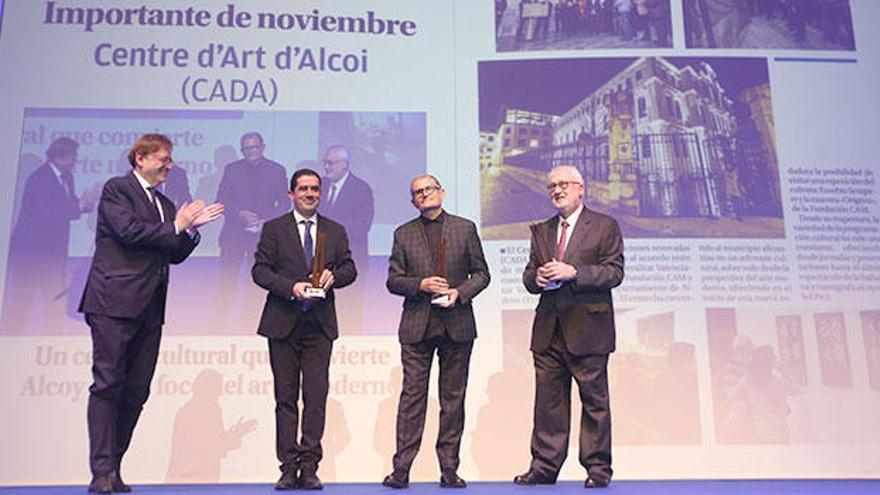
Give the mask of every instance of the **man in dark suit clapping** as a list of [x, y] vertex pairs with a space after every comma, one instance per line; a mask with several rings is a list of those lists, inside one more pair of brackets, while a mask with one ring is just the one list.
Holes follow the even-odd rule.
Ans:
[[[82, 213], [93, 211], [100, 189], [96, 186], [77, 196], [73, 172], [77, 159], [79, 145], [72, 139], [62, 136], [52, 142], [46, 152], [47, 161], [28, 176], [25, 182], [18, 219], [11, 235], [3, 316], [3, 332], [15, 334], [26, 334], [33, 330], [40, 334], [62, 333], [65, 321], [63, 303], [66, 299], [64, 295], [68, 289], [68, 249], [70, 242], [71, 223], [79, 219]], [[25, 328], [29, 312], [35, 302], [42, 303], [39, 308], [45, 317], [45, 323], [36, 329]]]
[[172, 164], [172, 142], [161, 134], [145, 134], [135, 142], [127, 157], [133, 169], [130, 174], [108, 180], [104, 186], [98, 208], [95, 251], [79, 310], [84, 313], [91, 330], [93, 349], [92, 383], [88, 406], [88, 424], [90, 444], [90, 466], [93, 477], [89, 487], [89, 493], [127, 492], [132, 489], [121, 480], [120, 466], [143, 406], [147, 399], [157, 360], [165, 307], [170, 264], [178, 264], [186, 259], [199, 241], [198, 228], [219, 218], [224, 210], [220, 203], [207, 206], [201, 200], [185, 204], [179, 209], [156, 188], [167, 179]]
[[404, 297], [403, 310], [399, 327], [399, 336], [404, 377], [397, 414], [397, 450], [393, 460], [393, 472], [384, 479], [382, 485], [394, 488], [403, 488], [409, 485], [409, 471], [420, 445], [425, 421], [430, 370], [435, 351], [439, 358], [440, 424], [436, 446], [441, 472], [440, 487], [460, 488], [467, 485], [457, 474], [460, 445], [464, 424], [464, 406], [469, 364], [476, 328], [471, 301], [489, 284], [490, 276], [476, 227], [471, 221], [445, 212], [442, 208], [445, 193], [435, 176], [423, 175], [411, 181], [411, 202], [421, 212], [419, 217], [399, 227], [395, 232], [386, 285], [390, 292]]

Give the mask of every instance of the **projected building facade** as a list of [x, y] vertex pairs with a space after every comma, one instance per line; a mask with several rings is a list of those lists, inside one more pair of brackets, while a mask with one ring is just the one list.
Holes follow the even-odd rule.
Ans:
[[715, 218], [754, 215], [781, 216], [781, 201], [769, 83], [762, 83], [729, 95], [710, 62], [704, 61], [676, 65], [662, 58], [648, 57], [636, 59], [559, 116], [503, 108], [495, 138], [498, 150], [491, 158], [481, 152], [481, 164], [506, 164], [541, 170], [557, 165], [574, 165], [584, 174], [591, 200], [608, 210], [640, 217], [690, 217]]

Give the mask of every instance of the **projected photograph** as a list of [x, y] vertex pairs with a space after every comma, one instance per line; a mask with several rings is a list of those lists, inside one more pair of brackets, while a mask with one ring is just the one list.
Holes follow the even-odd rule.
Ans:
[[852, 19], [849, 0], [683, 0], [685, 36], [687, 48], [729, 48], [827, 50], [854, 51], [855, 47]]
[[784, 238], [784, 227], [770, 83], [765, 58], [673, 58], [645, 57], [633, 58], [572, 59], [481, 62], [479, 68], [480, 161], [482, 234], [484, 239], [529, 239], [528, 225], [556, 214], [546, 192], [546, 175], [554, 165], [577, 166], [585, 180], [585, 202], [591, 208], [614, 215], [627, 237], [662, 238], [676, 237], [707, 238]]
[[[674, 311], [656, 312], [618, 308], [615, 313], [619, 344], [608, 365], [611, 408], [613, 412], [612, 435], [615, 445], [648, 446], [673, 445], [700, 445], [702, 441], [698, 379], [695, 345], [682, 336], [682, 329], [675, 326], [685, 322]], [[531, 405], [534, 398], [534, 368], [532, 355], [529, 351], [534, 310], [504, 310], [502, 314], [502, 369], [489, 376], [485, 393], [488, 399], [477, 411], [476, 427], [470, 432], [473, 457], [481, 479], [505, 479], [512, 465], [528, 464], [529, 458], [527, 448], [532, 431], [523, 425], [532, 425], [533, 413]], [[579, 425], [580, 418], [577, 386], [572, 382], [573, 422]], [[571, 455], [578, 451], [578, 430], [574, 428], [569, 438]]]
[[880, 390], [880, 310], [862, 311], [860, 315], [861, 319], [862, 334], [865, 351], [865, 355], [868, 371], [869, 383], [872, 389], [876, 390]]
[[495, 0], [495, 20], [496, 50], [500, 52], [554, 50], [573, 50], [607, 48], [641, 48], [672, 47], [670, 5], [669, 0]]
[[[849, 317], [844, 312], [786, 313], [768, 308], [708, 308], [706, 312], [709, 357], [716, 441], [720, 444], [809, 444], [821, 443], [860, 444], [880, 442], [880, 429], [874, 420], [880, 411], [880, 404], [872, 394], [876, 390], [867, 383], [877, 366], [876, 360], [865, 369], [856, 365], [849, 352], [850, 339], [854, 338], [856, 330], [847, 328]], [[870, 321], [873, 312], [861, 312], [867, 354], [871, 358]]]
[[322, 175], [322, 201], [318, 212], [345, 225], [358, 272], [357, 283], [335, 292], [342, 335], [396, 334], [400, 301], [384, 289], [393, 228], [418, 214], [409, 208], [409, 180], [426, 170], [426, 122], [424, 113], [372, 112], [273, 112], [42, 109], [29, 108], [25, 112], [12, 218], [0, 335], [76, 335], [88, 332], [78, 308], [94, 248], [97, 200], [106, 179], [132, 172], [127, 156], [131, 144], [144, 132], [163, 132], [174, 142], [174, 165], [160, 191], [178, 206], [194, 199], [223, 202], [227, 211], [223, 219], [200, 229], [201, 241], [191, 261], [173, 269], [165, 334], [221, 335], [254, 333], [267, 292], [252, 283], [250, 271], [262, 224], [291, 210], [287, 192], [293, 171], [310, 167]]

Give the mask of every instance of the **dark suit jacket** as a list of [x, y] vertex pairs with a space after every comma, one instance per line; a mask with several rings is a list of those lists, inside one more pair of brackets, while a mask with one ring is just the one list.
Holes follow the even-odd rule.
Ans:
[[164, 320], [164, 298], [168, 282], [168, 264], [178, 264], [187, 258], [198, 242], [198, 233], [193, 238], [185, 232], [175, 233], [174, 220], [177, 211], [172, 202], [161, 193], [157, 196], [163, 209], [165, 221], [161, 222], [158, 212], [132, 172], [123, 176], [112, 178], [105, 183], [99, 204], [96, 231], [96, 247], [86, 285], [79, 307], [79, 312], [121, 318], [133, 318], [140, 315], [158, 292], [162, 292], [162, 312]]
[[[420, 290], [419, 286], [422, 279], [435, 275], [437, 266], [424, 227], [419, 217], [396, 228], [386, 285], [391, 293], [404, 296], [403, 311], [399, 327], [399, 341], [405, 344], [417, 343], [423, 340], [427, 330], [431, 308], [431, 295]], [[450, 287], [459, 290], [459, 299], [454, 307], [440, 311], [450, 338], [458, 343], [476, 338], [476, 326], [471, 301], [480, 292], [489, 285], [490, 276], [476, 227], [472, 221], [447, 213], [442, 228], [442, 238], [446, 239], [446, 277]]]
[[[273, 218], [284, 213], [289, 207], [286, 184], [288, 183], [285, 169], [280, 164], [265, 158], [259, 162], [253, 163], [243, 159], [231, 163], [226, 166], [217, 192], [216, 201], [223, 204], [226, 212], [219, 238], [220, 248], [236, 248], [243, 242], [255, 242], [257, 236], [244, 230], [245, 224], [238, 214], [240, 210], [248, 210], [257, 214], [260, 218], [267, 219]], [[247, 249], [253, 249], [252, 245]]]
[[[540, 353], [547, 349], [552, 339], [558, 318], [568, 351], [576, 355], [605, 354], [615, 351], [615, 329], [611, 289], [622, 282], [624, 275], [623, 241], [618, 223], [609, 216], [590, 210], [585, 207], [572, 231], [563, 261], [574, 266], [577, 271], [576, 279], [566, 283], [558, 290], [544, 291], [536, 284], [536, 274], [539, 263], [535, 242], [532, 238], [530, 260], [523, 273], [523, 282], [529, 293], [541, 295], [532, 328], [531, 350]], [[559, 215], [540, 224], [548, 246], [555, 247]]]
[[[68, 253], [70, 222], [79, 218], [81, 212], [75, 194], [68, 194], [49, 164], [45, 163], [34, 171], [25, 182], [20, 211], [17, 223], [11, 237], [11, 258], [27, 258], [50, 256], [66, 260]], [[69, 175], [71, 193], [73, 193], [73, 177]]]
[[353, 258], [363, 269], [368, 259], [368, 235], [374, 218], [374, 201], [372, 189], [365, 181], [350, 172], [343, 187], [338, 193], [335, 202], [330, 206], [328, 196], [330, 188], [329, 183], [323, 185], [324, 195], [319, 210], [322, 214], [335, 219], [344, 226], [349, 238]]
[[[264, 224], [256, 251], [252, 274], [254, 282], [268, 292], [258, 329], [258, 334], [275, 339], [285, 339], [293, 330], [303, 315], [302, 302], [292, 299], [292, 289], [295, 282], [307, 282], [312, 268], [307, 265], [295, 218], [292, 211]], [[310, 308], [324, 332], [330, 340], [338, 338], [338, 329], [333, 290], [347, 286], [355, 280], [357, 274], [355, 264], [352, 260], [345, 228], [324, 216], [318, 215], [317, 234], [326, 234], [325, 257], [326, 265], [334, 274], [334, 286], [327, 292], [325, 301], [315, 300]]]

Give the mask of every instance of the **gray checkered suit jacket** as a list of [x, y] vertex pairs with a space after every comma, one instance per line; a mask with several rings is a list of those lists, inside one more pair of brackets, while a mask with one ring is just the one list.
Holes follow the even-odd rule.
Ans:
[[[399, 327], [399, 339], [401, 343], [410, 344], [422, 341], [426, 333], [431, 307], [431, 295], [419, 290], [421, 279], [436, 275], [436, 263], [420, 218], [416, 218], [396, 228], [386, 285], [390, 292], [404, 297], [403, 310]], [[490, 276], [475, 224], [469, 220], [447, 213], [442, 228], [442, 236], [446, 241], [446, 277], [451, 287], [459, 290], [459, 299], [454, 307], [440, 312], [450, 338], [458, 343], [476, 338], [476, 328], [471, 301], [480, 292], [489, 285]]]

